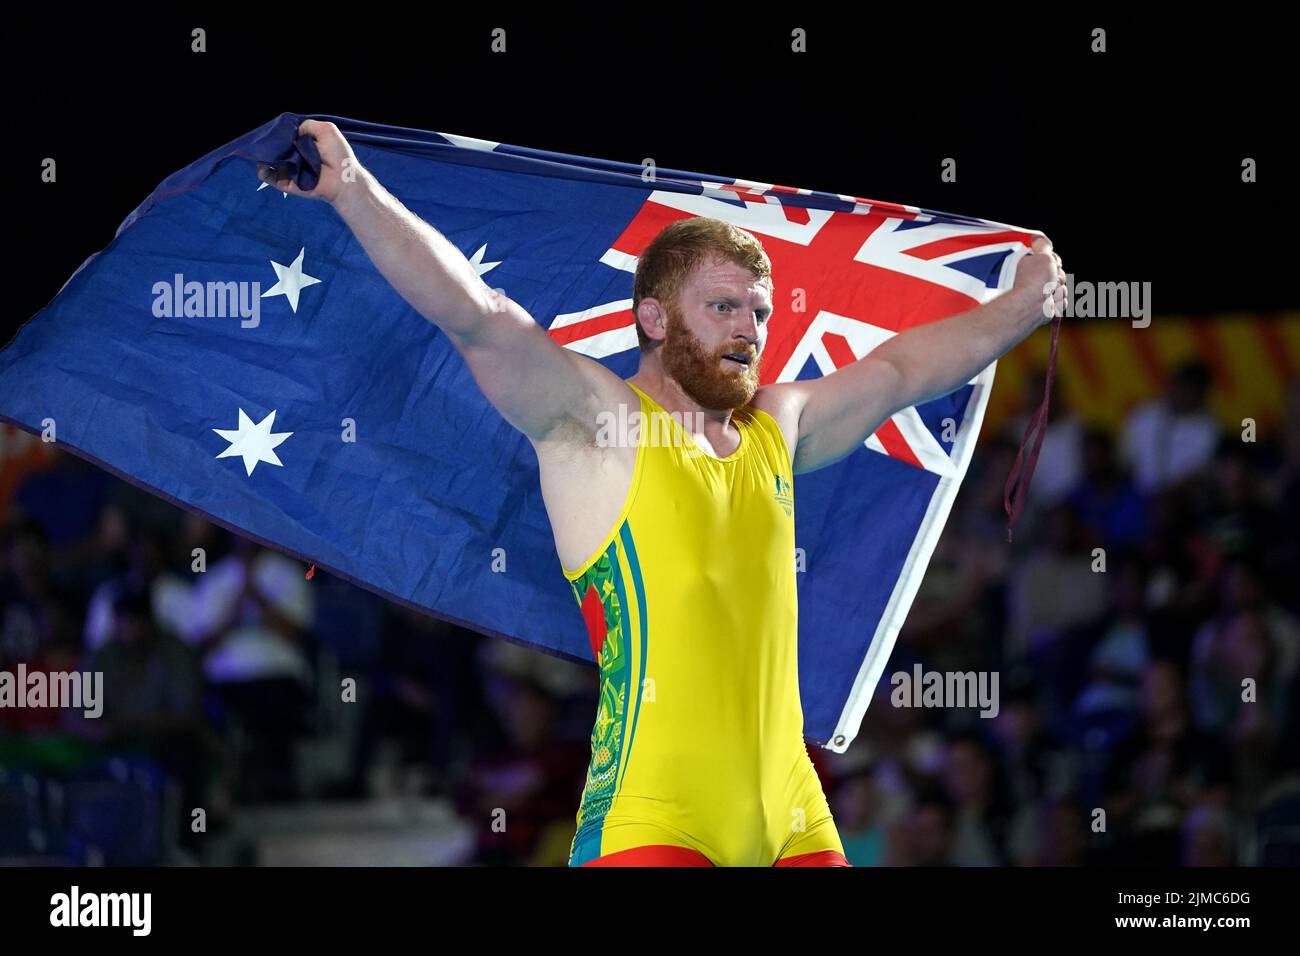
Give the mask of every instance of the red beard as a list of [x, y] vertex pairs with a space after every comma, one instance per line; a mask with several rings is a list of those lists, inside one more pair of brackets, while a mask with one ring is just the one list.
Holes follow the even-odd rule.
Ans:
[[[669, 309], [662, 359], [664, 368], [689, 396], [705, 408], [719, 410], [743, 407], [751, 401], [759, 386], [760, 357], [748, 343], [740, 342], [725, 343], [713, 352], [706, 351], [701, 340], [690, 331], [678, 310]], [[747, 353], [754, 357], [749, 367], [730, 369], [724, 364], [723, 355], [730, 352]]]

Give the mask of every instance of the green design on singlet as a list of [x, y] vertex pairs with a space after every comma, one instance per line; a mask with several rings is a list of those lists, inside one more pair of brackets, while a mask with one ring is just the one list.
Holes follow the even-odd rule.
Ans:
[[623, 630], [623, 615], [615, 583], [614, 546], [609, 549], [579, 578], [571, 582], [579, 604], [593, 585], [602, 603], [607, 634], [599, 658], [600, 687], [597, 715], [591, 735], [591, 756], [579, 811], [575, 843], [600, 826], [611, 805], [616, 786], [626, 713], [626, 693], [629, 683], [629, 664]]

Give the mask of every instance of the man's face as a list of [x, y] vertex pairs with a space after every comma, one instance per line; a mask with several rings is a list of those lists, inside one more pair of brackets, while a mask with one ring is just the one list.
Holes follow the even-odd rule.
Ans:
[[770, 283], [757, 279], [747, 268], [731, 262], [713, 261], [701, 265], [684, 285], [677, 303], [667, 303], [668, 316], [662, 359], [665, 370], [701, 406], [712, 409], [735, 409], [750, 403], [758, 387], [761, 356], [767, 333], [767, 321], [772, 311]]

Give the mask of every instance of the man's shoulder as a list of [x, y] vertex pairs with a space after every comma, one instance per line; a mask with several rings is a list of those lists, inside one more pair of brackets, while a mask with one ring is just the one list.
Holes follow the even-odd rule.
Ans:
[[799, 402], [799, 392], [796, 387], [798, 383], [771, 383], [758, 387], [748, 406], [760, 409], [776, 417], [774, 413], [787, 409]]

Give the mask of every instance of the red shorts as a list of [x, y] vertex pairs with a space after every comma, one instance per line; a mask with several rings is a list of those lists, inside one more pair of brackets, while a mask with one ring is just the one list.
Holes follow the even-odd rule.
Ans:
[[[668, 845], [651, 845], [626, 849], [587, 861], [583, 866], [647, 867], [710, 867], [714, 865], [701, 853], [690, 848]], [[787, 856], [775, 862], [774, 866], [852, 866], [842, 854], [834, 849]]]

